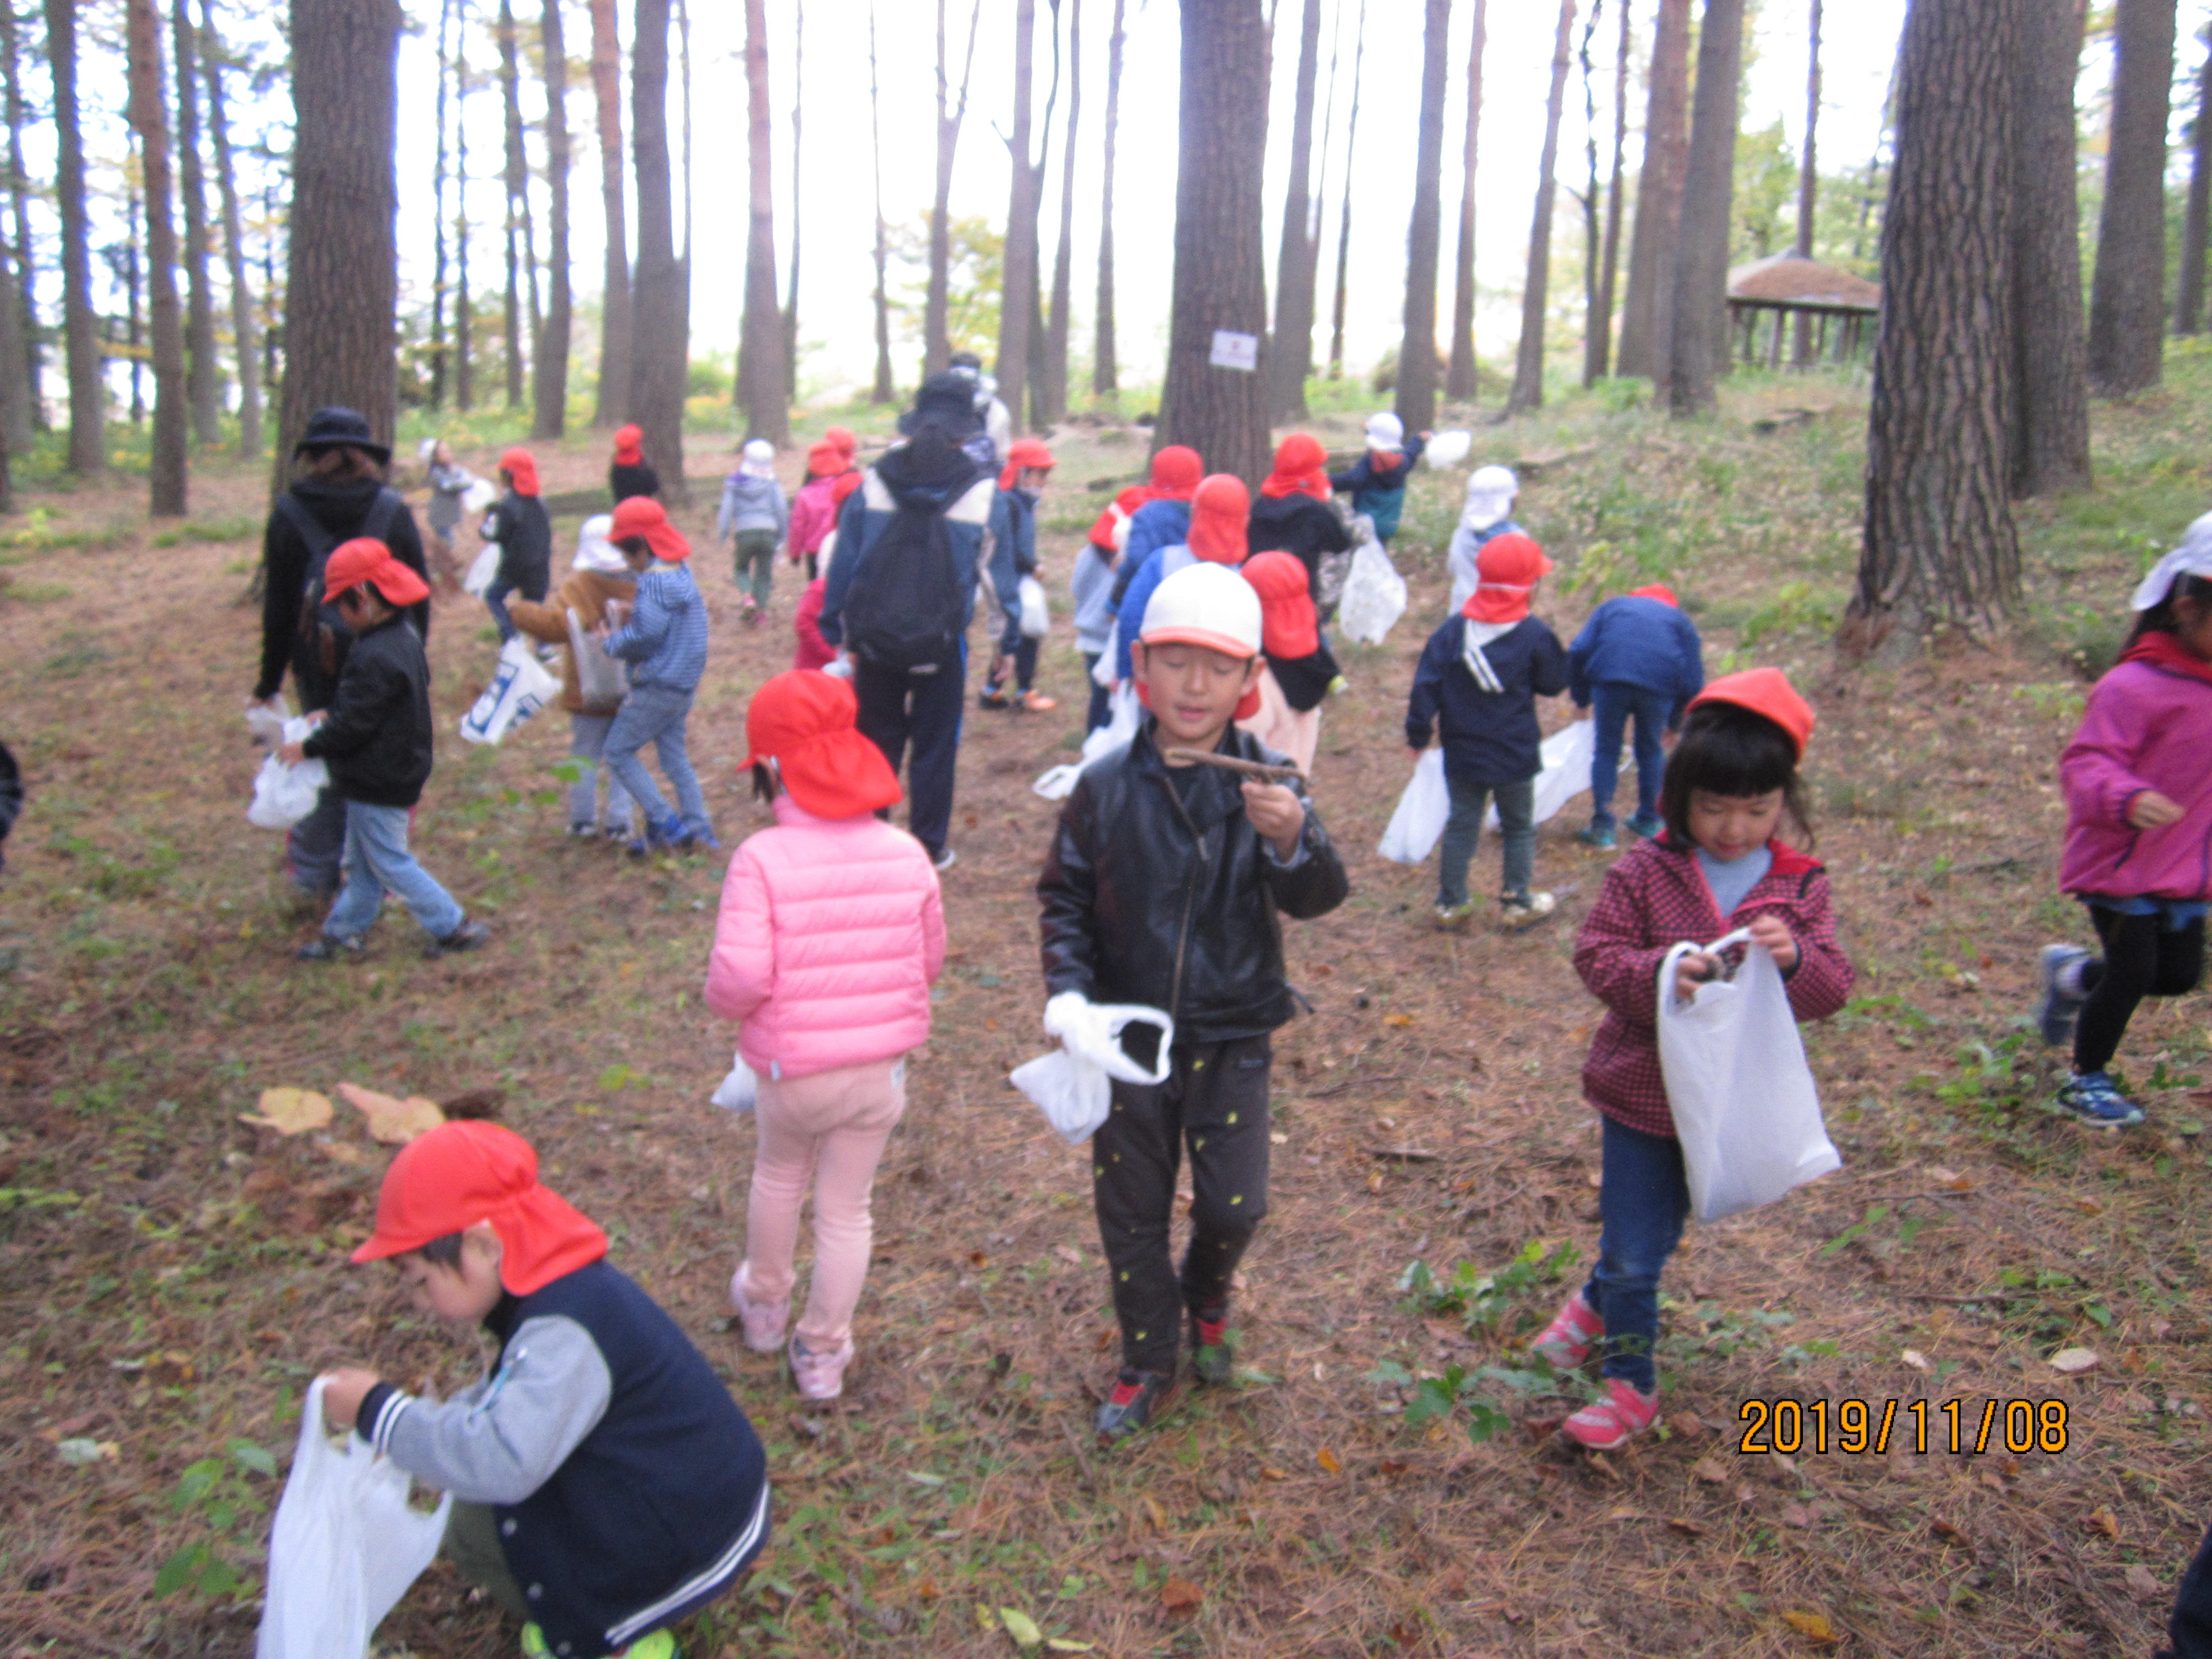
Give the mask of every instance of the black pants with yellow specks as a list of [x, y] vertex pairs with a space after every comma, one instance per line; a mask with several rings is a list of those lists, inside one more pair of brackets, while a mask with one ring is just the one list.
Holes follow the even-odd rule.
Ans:
[[[1265, 1035], [1224, 1042], [1173, 1046], [1169, 1078], [1161, 1085], [1140, 1086], [1115, 1082], [1109, 1116], [1091, 1139], [1095, 1202], [1127, 1367], [1171, 1373], [1175, 1368], [1186, 1310], [1211, 1310], [1226, 1303], [1232, 1274], [1267, 1209], [1270, 1141], [1268, 1107], [1272, 1038]], [[1193, 1180], [1192, 1230], [1179, 1280], [1172, 1261], [1170, 1236], [1180, 1158], [1188, 1141]]]

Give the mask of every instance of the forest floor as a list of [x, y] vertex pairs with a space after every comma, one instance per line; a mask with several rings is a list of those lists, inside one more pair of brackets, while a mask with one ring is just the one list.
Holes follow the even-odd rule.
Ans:
[[[0, 1654], [247, 1654], [269, 1525], [307, 1379], [342, 1360], [443, 1389], [470, 1379], [478, 1347], [410, 1314], [388, 1273], [349, 1267], [387, 1154], [346, 1106], [329, 1130], [289, 1139], [239, 1121], [272, 1085], [441, 1097], [497, 1087], [554, 1185], [610, 1229], [615, 1260], [665, 1303], [724, 1372], [770, 1447], [775, 1537], [743, 1589], [683, 1632], [691, 1655], [1013, 1654], [1031, 1635], [1106, 1655], [2141, 1655], [2212, 1508], [2205, 1228], [2208, 998], [2146, 1006], [2121, 1055], [2148, 1122], [2099, 1137], [2046, 1109], [2056, 1066], [2024, 1029], [2036, 947], [2087, 932], [2053, 880], [2063, 816], [2052, 771], [2141, 566], [2208, 502], [2212, 358], [2177, 352], [2162, 392], [2096, 411], [2097, 491], [2022, 510], [2031, 611], [2014, 647], [1942, 649], [1907, 672], [1847, 670], [1827, 648], [1856, 559], [1864, 387], [1826, 378], [1731, 382], [1719, 420], [1676, 426], [1610, 393], [1478, 434], [1474, 458], [1522, 464], [1521, 517], [1560, 562], [1538, 608], [1565, 637], [1600, 597], [1664, 577], [1705, 629], [1711, 665], [1780, 663], [1813, 697], [1816, 828], [1860, 981], [1850, 1010], [1807, 1036], [1844, 1170], [1765, 1211], [1692, 1231], [1665, 1281], [1665, 1429], [1608, 1458], [1561, 1452], [1552, 1430], [1580, 1398], [1520, 1351], [1595, 1251], [1599, 1137], [1577, 1078], [1597, 1011], [1569, 958], [1608, 860], [1574, 842], [1586, 797], [1542, 832], [1538, 871], [1561, 914], [1525, 935], [1430, 931], [1433, 877], [1373, 854], [1407, 771], [1400, 722], [1415, 656], [1443, 605], [1443, 550], [1464, 474], [1423, 474], [1399, 552], [1413, 606], [1383, 647], [1342, 651], [1353, 689], [1328, 705], [1314, 790], [1353, 878], [1340, 912], [1287, 930], [1291, 973], [1316, 1007], [1278, 1036], [1273, 1210], [1244, 1267], [1240, 1387], [1187, 1395], [1159, 1430], [1107, 1452], [1088, 1433], [1115, 1347], [1082, 1154], [1052, 1138], [1005, 1073], [1043, 1048], [1032, 882], [1056, 811], [1029, 786], [1079, 742], [1081, 668], [1064, 621], [1066, 572], [1107, 479], [1142, 465], [1143, 430], [1071, 428], [1042, 514], [1057, 619], [1042, 674], [1058, 713], [967, 715], [938, 1018], [878, 1184], [876, 1255], [846, 1401], [802, 1411], [778, 1361], [742, 1350], [725, 1295], [742, 1229], [752, 1131], [707, 1103], [732, 1040], [699, 1006], [721, 860], [628, 859], [564, 837], [557, 711], [491, 750], [450, 737], [495, 656], [474, 604], [441, 606], [432, 641], [441, 758], [416, 828], [422, 858], [495, 932], [483, 953], [428, 963], [396, 914], [357, 966], [294, 964], [314, 924], [286, 895], [276, 838], [244, 823], [255, 757], [239, 716], [258, 649], [250, 580], [265, 474], [210, 469], [192, 520], [148, 533], [141, 485], [34, 495], [0, 537], [0, 726], [29, 781], [0, 901]], [[726, 844], [767, 821], [736, 774], [749, 692], [787, 660], [795, 578], [784, 568], [766, 627], [741, 629], [726, 554], [704, 545], [722, 445], [698, 440], [690, 514], [716, 633], [691, 740]], [[385, 1625], [390, 1650], [469, 1659], [512, 1652], [513, 1632], [441, 1564]], [[549, 489], [603, 477], [594, 440], [547, 452]]]

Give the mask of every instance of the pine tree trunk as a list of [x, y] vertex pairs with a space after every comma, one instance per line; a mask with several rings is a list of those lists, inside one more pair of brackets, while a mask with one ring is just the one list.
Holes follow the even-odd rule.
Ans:
[[951, 99], [945, 19], [945, 0], [937, 0], [936, 127], [935, 187], [930, 225], [929, 262], [925, 303], [924, 377], [944, 370], [951, 355], [949, 335], [950, 193], [959, 132], [966, 112], [982, 0], [975, 0], [969, 21], [966, 57], [957, 100]]
[[2101, 394], [2121, 397], [2157, 384], [2161, 377], [2164, 326], [2165, 206], [2164, 173], [2176, 27], [2176, 0], [2117, 0], [2111, 129], [2089, 311], [2087, 359], [2090, 383]]
[[592, 23], [592, 68], [600, 157], [603, 213], [605, 231], [601, 335], [594, 425], [615, 427], [628, 420], [631, 371], [632, 302], [625, 204], [625, 167], [621, 116], [620, 52], [616, 0], [590, 0]]
[[[126, 337], [130, 385], [129, 419], [134, 428], [143, 425], [146, 411], [143, 396], [143, 374], [146, 364], [143, 327], [143, 204], [138, 178], [143, 178], [142, 169], [136, 179], [126, 174], [127, 239], [121, 252], [126, 299]], [[131, 139], [131, 158], [137, 161], [135, 130]]]
[[214, 148], [223, 217], [223, 241], [228, 281], [235, 365], [240, 390], [238, 456], [246, 461], [259, 458], [263, 449], [263, 405], [260, 331], [247, 276], [240, 208], [222, 80], [222, 48], [214, 16], [214, 0], [202, 0], [202, 59], [206, 80], [210, 132]]
[[2021, 0], [1914, 0], [1908, 10], [1899, 58], [1897, 147], [1881, 245], [1883, 307], [1875, 358], [1869, 432], [1864, 539], [1856, 590], [1839, 640], [1851, 653], [1895, 661], [1916, 654], [1940, 627], [1987, 637], [2017, 602], [2021, 561], [2008, 498], [2009, 378], [2014, 353], [2009, 185], [2016, 163], [2014, 101]]
[[453, 76], [455, 150], [454, 179], [456, 209], [455, 237], [455, 406], [461, 413], [471, 410], [474, 401], [474, 342], [476, 315], [470, 280], [471, 243], [469, 214], [466, 98], [471, 89], [466, 53], [467, 22], [466, 0], [463, 0], [461, 27], [456, 36]]
[[379, 441], [390, 441], [396, 417], [397, 185], [397, 54], [402, 15], [394, 0], [291, 0], [292, 88], [296, 123], [285, 306], [285, 361], [277, 452], [281, 480], [297, 437], [314, 409], [337, 404], [362, 411]]
[[995, 374], [1015, 432], [1026, 430], [1024, 410], [1030, 369], [1030, 333], [1036, 305], [1037, 201], [1031, 160], [1031, 104], [1033, 94], [1035, 0], [1015, 0], [1012, 131], [1008, 142], [1012, 164], [1002, 267], [1003, 281]]
[[1345, 184], [1340, 210], [1335, 266], [1328, 377], [1332, 381], [1342, 379], [1348, 289], [1348, 265], [1355, 167], [1357, 129], [1364, 64], [1364, 33], [1366, 0], [1361, 0], [1355, 40], [1355, 57], [1347, 128]]
[[1610, 358], [1622, 222], [1628, 80], [1630, 76], [1632, 5], [1623, 0], [1620, 10], [1613, 116], [1613, 137], [1595, 324], [1596, 339], [1595, 368], [1600, 377], [1612, 372]]
[[1726, 293], [1734, 170], [1738, 125], [1744, 0], [1706, 0], [1700, 32], [1695, 105], [1675, 258], [1667, 383], [1668, 407], [1676, 416], [1707, 412], [1717, 406], [1716, 380], [1727, 366], [1729, 338]]
[[791, 118], [793, 139], [791, 201], [792, 230], [787, 297], [782, 315], [786, 404], [797, 401], [797, 360], [799, 350], [799, 304], [800, 264], [800, 230], [802, 198], [801, 144], [801, 113], [803, 107], [803, 6], [794, 7], [793, 83], [794, 95]]
[[1476, 295], [1474, 258], [1475, 246], [1477, 154], [1482, 96], [1482, 61], [1486, 39], [1486, 0], [1475, 0], [1468, 74], [1468, 111], [1463, 161], [1463, 186], [1457, 228], [1451, 349], [1445, 387], [1447, 397], [1458, 401], [1473, 402], [1479, 393], [1479, 371], [1474, 344], [1474, 319]]
[[[1804, 259], [1813, 258], [1818, 186], [1816, 142], [1820, 103], [1821, 0], [1808, 0], [1808, 46], [1806, 130], [1801, 163], [1795, 253]], [[1810, 313], [1801, 313], [1796, 318], [1793, 362], [1800, 368], [1808, 367], [1814, 356], [1814, 324]]]
[[[1539, 408], [1542, 403], [1549, 253], [1556, 189], [1558, 137], [1569, 63], [1575, 0], [1560, 0], [1547, 107], [1545, 137], [1541, 150], [1524, 287], [1521, 337], [1516, 356], [1516, 373], [1507, 406], [1509, 413]], [[1401, 380], [1406, 369], [1401, 357]]]
[[68, 470], [81, 476], [95, 476], [106, 471], [105, 400], [97, 318], [92, 292], [83, 147], [77, 96], [76, 0], [45, 0], [48, 58], [53, 88], [53, 116], [57, 136], [56, 202], [61, 223], [65, 341], [70, 423], [68, 452]]
[[22, 132], [27, 120], [20, 74], [17, 33], [20, 23], [12, 3], [0, 5], [0, 58], [4, 58], [5, 99], [9, 132], [7, 157], [13, 228], [13, 250], [18, 297], [16, 314], [23, 341], [23, 374], [31, 422], [34, 430], [43, 430], [48, 426], [43, 392], [43, 356], [37, 307], [36, 258], [28, 216], [31, 191], [23, 159]]
[[192, 436], [201, 445], [213, 448], [222, 442], [222, 388], [216, 345], [214, 312], [210, 271], [210, 235], [199, 131], [197, 56], [188, 0], [172, 0], [172, 28], [177, 88], [177, 180], [181, 196], [185, 228], [184, 261], [188, 287], [185, 329], [188, 364], [188, 399]]
[[1601, 278], [1601, 228], [1603, 201], [1599, 169], [1598, 131], [1595, 98], [1595, 64], [1591, 49], [1602, 14], [1603, 0], [1594, 0], [1585, 16], [1577, 56], [1583, 94], [1585, 145], [1585, 189], [1577, 194], [1583, 218], [1584, 325], [1583, 385], [1587, 387], [1604, 373], [1600, 321], [1599, 286]]
[[434, 106], [433, 264], [431, 292], [432, 302], [428, 331], [428, 404], [433, 412], [444, 410], [450, 368], [447, 330], [449, 260], [446, 216], [450, 129], [449, 89], [452, 77], [451, 46], [456, 0], [441, 0], [436, 50], [438, 76]]
[[1414, 164], [1414, 196], [1408, 234], [1408, 259], [1395, 410], [1408, 433], [1427, 431], [1434, 422], [1439, 376], [1436, 336], [1436, 304], [1440, 235], [1440, 182], [1451, 0], [1426, 0], [1417, 146]]
[[1114, 198], [1120, 86], [1124, 57], [1126, 0], [1116, 0], [1109, 48], [1108, 88], [1104, 126], [1100, 239], [1095, 302], [1095, 325], [1092, 389], [1095, 395], [1110, 398], [1119, 392], [1115, 313]]
[[125, 15], [131, 121], [139, 140], [145, 191], [149, 289], [155, 401], [149, 468], [150, 515], [156, 517], [183, 516], [188, 508], [189, 408], [183, 325], [176, 285], [177, 244], [172, 212], [173, 178], [163, 80], [159, 21], [152, 0], [127, 0]]
[[1312, 201], [1310, 161], [1321, 17], [1320, 0], [1304, 0], [1291, 149], [1278, 253], [1274, 331], [1269, 349], [1269, 416], [1275, 422], [1303, 421], [1308, 415], [1304, 386], [1311, 368], [1316, 263], [1311, 235]]
[[545, 0], [542, 15], [541, 40], [547, 111], [544, 131], [550, 219], [548, 307], [538, 355], [532, 438], [557, 439], [564, 434], [573, 320], [569, 211], [571, 147], [566, 114], [568, 68], [561, 0]]
[[2212, 30], [2200, 35], [2207, 46], [2206, 58], [2198, 73], [2198, 104], [2193, 125], [2191, 177], [2183, 235], [2173, 330], [2178, 336], [2203, 331], [2209, 226], [2212, 226]]
[[[684, 478], [682, 426], [686, 377], [683, 276], [674, 244], [672, 186], [666, 118], [669, 0], [637, 0], [632, 50], [632, 139], [635, 158], [638, 244], [635, 277], [629, 415], [643, 429], [645, 447], [663, 478], [665, 500], [688, 505], [689, 489]], [[774, 307], [771, 280], [768, 304]]]
[[2009, 178], [2013, 260], [2014, 404], [2012, 412], [2011, 491], [2018, 498], [2087, 488], [2091, 482], [2086, 337], [2084, 332], [2076, 181], [2072, 167], [2052, 165], [2052, 156], [2071, 156], [2076, 132], [2075, 89], [2083, 36], [2083, 14], [2074, 3], [2021, 6], [2014, 78], [2014, 137]]
[[15, 20], [11, 0], [0, 0], [0, 51], [4, 51], [6, 81], [10, 122], [9, 156], [10, 194], [15, 206], [18, 234], [12, 245], [0, 246], [0, 454], [28, 453], [36, 441], [38, 377], [33, 317], [28, 307], [30, 245], [21, 213], [25, 191], [21, 164], [21, 103], [15, 40]]
[[1079, 138], [1081, 80], [1079, 41], [1081, 0], [1070, 0], [1068, 27], [1069, 79], [1068, 120], [1062, 144], [1062, 189], [1059, 231], [1055, 247], [1050, 319], [1042, 341], [1041, 362], [1033, 418], [1040, 429], [1048, 428], [1066, 416], [1069, 396], [1069, 360], [1072, 329], [1073, 204], [1074, 200], [1076, 148]]
[[1689, 148], [1689, 52], [1692, 0], [1659, 0], [1644, 126], [1644, 138], [1617, 362], [1619, 374], [1646, 376], [1664, 386], [1673, 326], [1673, 282]]
[[1255, 488], [1270, 462], [1262, 358], [1256, 372], [1211, 363], [1216, 332], [1249, 335], [1256, 342], [1266, 330], [1262, 185], [1267, 94], [1267, 34], [1259, 0], [1183, 0], [1181, 6], [1180, 148], [1176, 187], [1170, 333], [1157, 445], [1185, 444], [1199, 450], [1211, 471], [1235, 473]]
[[875, 225], [874, 256], [875, 285], [873, 295], [877, 357], [870, 402], [879, 406], [894, 402], [896, 392], [890, 347], [890, 311], [887, 289], [888, 238], [883, 207], [880, 106], [874, 0], [870, 0], [869, 22], [870, 102]]
[[744, 62], [749, 95], [750, 214], [738, 367], [738, 399], [744, 414], [747, 436], [782, 444], [789, 438], [782, 352], [785, 334], [776, 294], [774, 239], [772, 146], [772, 121], [764, 0], [745, 0]]
[[504, 118], [504, 232], [505, 283], [503, 321], [503, 355], [507, 407], [520, 408], [525, 401], [526, 352], [522, 321], [522, 213], [526, 197], [528, 173], [520, 100], [517, 33], [510, 0], [501, 0], [496, 31]]

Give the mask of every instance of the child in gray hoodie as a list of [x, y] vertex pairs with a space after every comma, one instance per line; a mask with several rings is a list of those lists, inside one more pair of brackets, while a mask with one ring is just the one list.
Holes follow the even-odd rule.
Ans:
[[742, 618], [749, 625], [757, 623], [764, 611], [771, 587], [774, 559], [788, 528], [790, 509], [775, 474], [775, 447], [766, 440], [754, 439], [744, 444], [739, 468], [726, 479], [716, 527], [716, 540], [734, 537], [734, 573], [744, 607]]

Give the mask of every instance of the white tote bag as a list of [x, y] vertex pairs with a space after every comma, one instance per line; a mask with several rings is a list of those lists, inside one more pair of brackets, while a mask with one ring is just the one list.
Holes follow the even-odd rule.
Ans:
[[434, 1511], [420, 1513], [410, 1505], [410, 1477], [353, 1434], [337, 1448], [327, 1438], [322, 1407], [325, 1381], [318, 1378], [307, 1393], [295, 1458], [272, 1524], [264, 1611], [257, 1636], [256, 1659], [363, 1659], [376, 1626], [434, 1558], [444, 1534], [452, 1498], [443, 1497]]
[[622, 702], [627, 696], [628, 687], [625, 662], [606, 653], [601, 641], [584, 629], [577, 611], [571, 606], [566, 611], [570, 650], [576, 666], [579, 693], [586, 708], [603, 708]]
[[1045, 587], [1034, 575], [1020, 578], [1020, 632], [1025, 639], [1043, 639], [1049, 631], [1049, 606]]
[[1398, 802], [1377, 849], [1380, 857], [1410, 866], [1425, 862], [1441, 836], [1449, 811], [1449, 791], [1443, 772], [1443, 750], [1432, 748], [1424, 750]]
[[459, 734], [467, 742], [495, 744], [557, 696], [561, 683], [538, 660], [530, 641], [519, 635], [502, 647], [496, 672], [470, 711], [460, 720]]
[[1379, 542], [1367, 539], [1355, 551], [1336, 615], [1345, 633], [1354, 641], [1374, 647], [1382, 644], [1407, 606], [1408, 587]]
[[498, 542], [486, 540], [471, 562], [463, 579], [463, 591], [471, 597], [483, 598], [496, 576], [501, 557], [501, 550]]
[[[1840, 1158], [1826, 1133], [1817, 1091], [1781, 975], [1767, 950], [1751, 943], [1748, 930], [1738, 930], [1711, 945], [1678, 945], [1668, 952], [1656, 980], [1658, 1046], [1666, 1092], [1683, 1154], [1693, 1214], [1701, 1221], [1714, 1220], [1771, 1203], [1796, 1188], [1840, 1167]], [[1682, 956], [1701, 950], [1717, 953], [1743, 945], [1743, 960], [1730, 976], [1703, 983], [1686, 1001], [1674, 995], [1676, 967]]]

